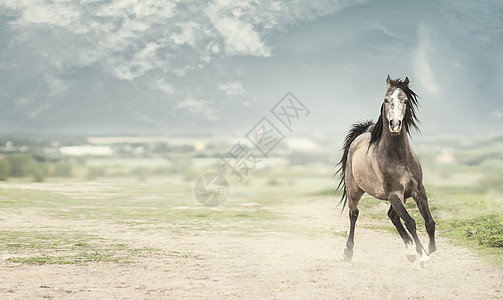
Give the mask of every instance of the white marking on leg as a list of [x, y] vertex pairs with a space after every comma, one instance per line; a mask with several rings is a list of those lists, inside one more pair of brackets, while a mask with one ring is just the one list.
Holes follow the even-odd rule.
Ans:
[[413, 243], [407, 243], [406, 246], [406, 253], [408, 256], [411, 255], [415, 255], [416, 253], [415, 247]]
[[406, 252], [407, 258], [410, 262], [414, 262], [416, 259], [416, 251], [413, 242], [409, 243], [406, 243]]
[[428, 261], [429, 261], [429, 257], [423, 248], [422, 253], [422, 255], [420, 260], [421, 262]]
[[420, 261], [419, 260], [421, 267], [426, 268], [428, 266], [429, 262], [429, 260], [430, 260], [428, 255], [427, 254], [423, 248], [422, 253], [422, 255]]

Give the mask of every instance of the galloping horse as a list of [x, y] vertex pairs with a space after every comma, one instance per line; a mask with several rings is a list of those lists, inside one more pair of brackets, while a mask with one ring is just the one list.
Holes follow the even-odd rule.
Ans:
[[[379, 118], [375, 124], [371, 121], [362, 122], [353, 125], [345, 139], [343, 155], [337, 173], [341, 173], [341, 179], [338, 188], [344, 188], [340, 203], [344, 201], [343, 210], [347, 202], [349, 208], [350, 230], [343, 256], [345, 260], [350, 261], [353, 255], [355, 225], [359, 214], [358, 204], [363, 194], [367, 193], [378, 199], [390, 201], [388, 215], [404, 242], [407, 250], [407, 257], [411, 262], [415, 260], [417, 252], [421, 257], [420, 261], [421, 265], [429, 260], [428, 255], [436, 250], [435, 237], [435, 223], [430, 212], [426, 192], [422, 182], [423, 176], [420, 163], [410, 145], [408, 137], [412, 128], [418, 130], [418, 121], [415, 111], [418, 105], [417, 96], [409, 87], [409, 78], [391, 80], [388, 74], [387, 81], [387, 91], [382, 104]], [[425, 251], [417, 235], [415, 220], [410, 216], [405, 207], [406, 200], [411, 197], [414, 199], [425, 221], [425, 225], [429, 238], [428, 252]], [[403, 226], [400, 219], [404, 221], [407, 231]], [[415, 242], [415, 252], [413, 247]]]

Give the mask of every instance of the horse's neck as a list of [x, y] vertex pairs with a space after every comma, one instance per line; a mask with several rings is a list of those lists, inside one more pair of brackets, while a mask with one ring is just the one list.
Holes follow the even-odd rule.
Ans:
[[408, 136], [404, 127], [400, 135], [392, 135], [387, 128], [383, 128], [383, 132], [381, 138], [378, 143], [378, 147], [381, 148], [382, 152], [394, 158], [407, 158], [410, 152], [410, 146]]

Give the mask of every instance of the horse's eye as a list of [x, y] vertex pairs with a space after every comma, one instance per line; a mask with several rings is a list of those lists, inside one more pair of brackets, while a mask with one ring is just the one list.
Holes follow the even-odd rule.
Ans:
[[385, 103], [388, 103], [388, 99], [386, 97], [384, 100]]

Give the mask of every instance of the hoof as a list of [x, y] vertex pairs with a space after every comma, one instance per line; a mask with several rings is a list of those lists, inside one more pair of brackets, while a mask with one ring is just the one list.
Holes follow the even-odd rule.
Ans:
[[420, 264], [421, 268], [425, 269], [428, 268], [430, 263], [429, 264], [429, 260], [425, 261], [420, 261]]
[[406, 252], [407, 258], [411, 263], [415, 261], [416, 259], [416, 252], [414, 248], [413, 244], [406, 244]]
[[415, 254], [409, 255], [408, 253], [407, 258], [411, 263], [415, 261], [416, 260], [416, 256]]
[[422, 268], [427, 268], [429, 266], [430, 260], [429, 256], [428, 256], [424, 250], [423, 249], [421, 258], [419, 262]]
[[344, 248], [343, 259], [345, 261], [350, 262], [352, 260], [353, 254], [353, 250], [350, 250], [346, 248], [345, 250]]
[[435, 244], [429, 244], [428, 248], [429, 254], [430, 254], [436, 251], [437, 249], [437, 248]]

